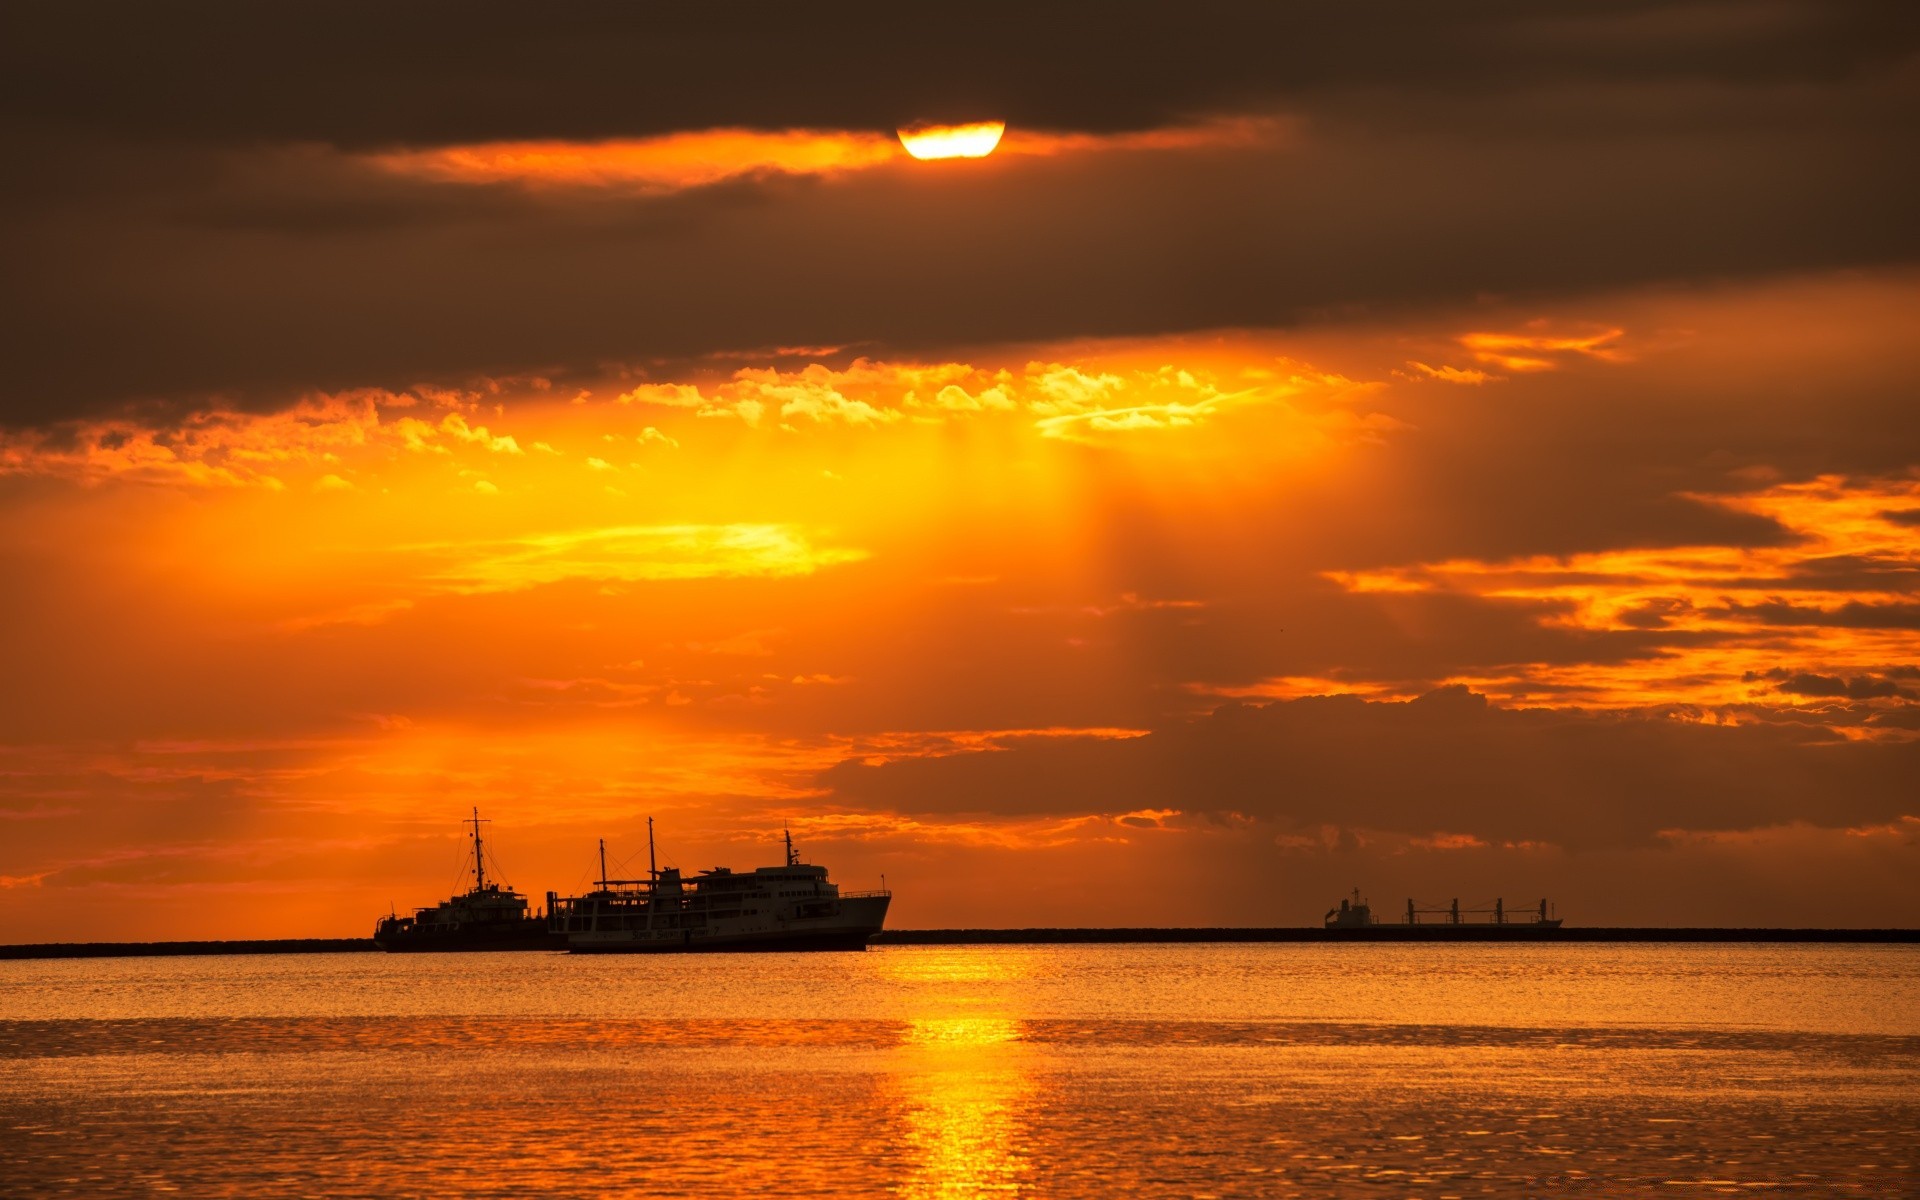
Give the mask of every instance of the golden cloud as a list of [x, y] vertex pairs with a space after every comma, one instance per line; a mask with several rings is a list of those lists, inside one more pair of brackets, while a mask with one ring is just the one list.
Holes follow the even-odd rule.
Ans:
[[1529, 324], [1524, 332], [1468, 332], [1457, 339], [1477, 360], [1516, 372], [1534, 372], [1557, 369], [1570, 355], [1611, 362], [1627, 361], [1618, 344], [1626, 332], [1619, 328], [1604, 328], [1581, 334], [1553, 333], [1544, 320]]
[[[554, 140], [493, 142], [373, 154], [366, 160], [379, 169], [411, 177], [470, 184], [512, 184], [535, 188], [616, 188], [642, 193], [668, 192], [761, 175], [831, 176], [920, 158], [907, 143], [911, 131], [897, 138], [867, 131], [806, 129], [774, 130], [719, 128], [641, 138], [583, 142]], [[1050, 157], [1107, 152], [1156, 152], [1219, 148], [1258, 148], [1286, 144], [1298, 131], [1298, 122], [1278, 117], [1235, 117], [1130, 133], [1102, 134], [1012, 131], [988, 144], [985, 126], [970, 126], [946, 139], [978, 158], [989, 150], [1000, 156]]]
[[809, 574], [829, 565], [858, 561], [867, 554], [854, 548], [817, 546], [797, 527], [765, 523], [740, 523], [721, 525], [641, 525], [538, 534], [506, 539], [428, 543], [401, 547], [401, 552], [441, 563], [425, 574], [427, 582], [460, 594], [518, 590], [573, 579], [600, 581], [649, 581], [731, 577], [773, 577]]
[[[113, 481], [175, 486], [284, 488], [287, 469], [324, 467], [312, 485], [317, 490], [350, 490], [353, 482], [339, 473], [339, 464], [374, 449], [446, 455], [449, 445], [470, 445], [498, 455], [524, 454], [513, 436], [495, 435], [484, 425], [469, 425], [465, 413], [478, 410], [477, 394], [431, 388], [401, 393], [366, 389], [333, 394], [315, 393], [280, 411], [253, 413], [213, 405], [168, 423], [116, 417], [71, 422], [51, 427], [0, 431], [0, 474], [43, 475], [90, 483]], [[422, 403], [447, 410], [436, 423], [409, 414]]]
[[[1540, 625], [1596, 635], [1662, 632], [1674, 638], [1639, 657], [1616, 663], [1517, 663], [1497, 671], [1460, 673], [1439, 681], [1413, 681], [1369, 693], [1408, 696], [1437, 682], [1462, 684], [1498, 700], [1541, 706], [1621, 707], [1696, 705], [1712, 720], [1737, 720], [1758, 710], [1829, 708], [1842, 703], [1867, 710], [1903, 706], [1917, 697], [1891, 681], [1914, 668], [1920, 649], [1913, 623], [1920, 586], [1920, 529], [1899, 519], [1899, 511], [1920, 502], [1920, 480], [1906, 477], [1865, 481], [1826, 476], [1743, 494], [1689, 496], [1698, 502], [1771, 518], [1795, 535], [1782, 545], [1651, 548], [1496, 560], [1459, 559], [1377, 570], [1325, 572], [1325, 576], [1353, 594], [1450, 593], [1537, 605]], [[1274, 680], [1246, 694], [1284, 696], [1329, 683], [1338, 691], [1359, 690], [1346, 681]], [[1797, 670], [1843, 681], [1819, 693], [1794, 693], [1782, 685]], [[1877, 736], [1910, 737], [1899, 728], [1876, 728]]]
[[886, 362], [858, 358], [842, 369], [815, 362], [799, 369], [745, 368], [716, 384], [658, 383], [639, 385], [619, 394], [617, 402], [691, 409], [701, 417], [733, 417], [753, 426], [769, 420], [786, 429], [830, 423], [865, 426], [999, 413], [1027, 412], [1042, 437], [1089, 441], [1102, 435], [1195, 427], [1228, 408], [1309, 396], [1334, 404], [1364, 396], [1379, 387], [1280, 358], [1277, 369], [1257, 368], [1241, 372], [1233, 387], [1209, 371], [1169, 366], [1115, 370], [1088, 363], [1031, 361], [1018, 371], [959, 363]]

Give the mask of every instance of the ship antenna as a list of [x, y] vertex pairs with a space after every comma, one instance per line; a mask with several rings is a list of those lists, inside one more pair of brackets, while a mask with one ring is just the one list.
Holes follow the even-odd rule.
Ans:
[[653, 826], [653, 818], [649, 815], [648, 822], [649, 852], [649, 871], [650, 879], [658, 879], [658, 874], [655, 857]]
[[783, 835], [785, 843], [786, 864], [789, 868], [798, 864], [798, 859], [791, 840], [790, 828], [783, 821]]
[[482, 821], [477, 814], [477, 806], [474, 806], [472, 819], [475, 861], [476, 891], [484, 890], [484, 864], [482, 840], [479, 827]]
[[607, 888], [606, 874], [607, 875], [604, 837], [599, 842], [600, 877], [599, 883], [602, 890]]

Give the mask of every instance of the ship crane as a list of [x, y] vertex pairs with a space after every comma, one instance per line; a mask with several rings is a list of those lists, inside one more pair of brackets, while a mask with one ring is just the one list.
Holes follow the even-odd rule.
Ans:
[[1507, 908], [1502, 897], [1489, 902], [1463, 907], [1458, 898], [1453, 898], [1445, 905], [1419, 902], [1411, 898], [1406, 901], [1405, 920], [1406, 925], [1441, 924], [1458, 926], [1468, 924], [1559, 926], [1559, 918], [1550, 914], [1549, 902], [1542, 897], [1537, 906], [1515, 912]]

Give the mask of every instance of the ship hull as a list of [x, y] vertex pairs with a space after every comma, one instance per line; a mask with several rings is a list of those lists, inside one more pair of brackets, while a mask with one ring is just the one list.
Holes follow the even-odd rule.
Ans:
[[882, 927], [890, 898], [879, 896], [840, 899], [835, 913], [812, 918], [731, 923], [701, 928], [619, 928], [574, 930], [566, 935], [567, 948], [575, 953], [653, 953], [811, 951], [863, 951]]
[[865, 951], [878, 930], [854, 932], [817, 932], [746, 936], [693, 936], [694, 931], [682, 931], [676, 936], [663, 935], [642, 937], [610, 935], [598, 938], [577, 936], [566, 946], [572, 953], [829, 952]]

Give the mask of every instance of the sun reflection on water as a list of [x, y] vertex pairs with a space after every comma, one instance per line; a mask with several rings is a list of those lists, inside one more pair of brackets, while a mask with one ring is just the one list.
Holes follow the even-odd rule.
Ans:
[[904, 1066], [899, 1078], [910, 1166], [898, 1193], [908, 1197], [950, 1197], [1019, 1192], [1030, 1165], [1025, 1139], [1026, 1115], [1033, 1090], [1020, 1021], [995, 1017], [912, 1019], [903, 1033]]

